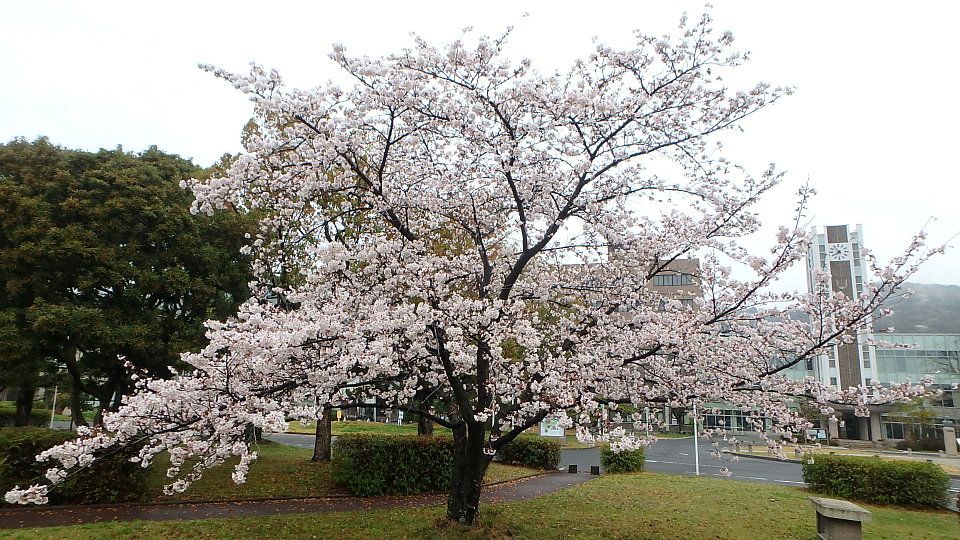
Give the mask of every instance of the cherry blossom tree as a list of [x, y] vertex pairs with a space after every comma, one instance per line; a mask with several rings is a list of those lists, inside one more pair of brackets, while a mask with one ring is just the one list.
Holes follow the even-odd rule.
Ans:
[[[384, 58], [353, 57], [337, 46], [331, 57], [354, 82], [345, 88], [331, 84], [309, 91], [287, 88], [278, 73], [255, 66], [245, 75], [204, 67], [251, 98], [259, 127], [225, 177], [190, 183], [198, 213], [230, 208], [263, 212], [259, 233], [245, 249], [255, 254], [255, 271], [269, 277], [294, 266], [303, 278], [287, 288], [264, 284], [230, 322], [208, 322], [209, 347], [182, 357], [194, 369], [170, 380], [145, 379], [101, 430], [82, 430], [80, 438], [38, 456], [59, 463], [47, 474], [52, 484], [110, 447], [137, 442], [144, 467], [165, 450], [171, 457], [169, 492], [182, 491], [208, 468], [239, 455], [233, 479], [241, 483], [257, 451], [243, 436], [248, 425], [281, 432], [289, 416], [315, 420], [325, 407], [371, 400], [423, 416], [453, 431], [455, 463], [446, 517], [471, 524], [478, 512], [482, 478], [496, 450], [549, 416], [557, 416], [586, 440], [597, 436], [588, 429], [601, 406], [685, 406], [722, 402], [770, 420], [775, 430], [789, 434], [807, 427], [788, 399], [808, 398], [825, 411], [843, 402], [860, 408], [923, 394], [923, 386], [834, 389], [811, 379], [790, 380], [782, 372], [884, 316], [877, 309], [934, 250], [925, 249], [922, 234], [889, 266], [869, 260], [876, 278], [858, 299], [831, 292], [825, 278], [811, 294], [770, 293], [769, 285], [807, 252], [806, 213], [812, 189], [801, 187], [791, 217], [763, 255], [746, 250], [743, 239], [761, 230], [755, 205], [784, 178], [773, 166], [756, 176], [725, 158], [716, 135], [738, 129], [741, 121], [791, 92], [762, 83], [740, 91], [726, 87], [723, 77], [745, 61], [730, 33], [716, 34], [707, 15], [697, 22], [682, 21], [679, 36], [655, 37], [637, 33], [634, 46], [623, 50], [601, 45], [565, 72], [541, 74], [526, 60], [514, 63], [503, 51], [506, 38], [470, 37], [438, 49], [418, 39], [412, 48]], [[705, 294], [689, 306], [648, 287], [649, 280], [682, 258], [698, 258], [697, 282]], [[634, 448], [650, 441], [618, 430], [604, 436], [616, 451]], [[45, 502], [46, 484], [8, 492], [7, 501]], [[798, 311], [808, 315], [813, 324], [788, 317]], [[442, 403], [444, 415], [429, 404]]]

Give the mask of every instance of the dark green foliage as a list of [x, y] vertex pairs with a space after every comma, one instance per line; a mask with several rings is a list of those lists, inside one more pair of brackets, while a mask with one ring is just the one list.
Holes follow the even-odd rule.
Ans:
[[[190, 212], [192, 195], [180, 187], [180, 182], [205, 173], [188, 160], [151, 148], [135, 155], [119, 149], [92, 153], [61, 148], [42, 138], [32, 143], [19, 139], [0, 145], [0, 385], [30, 387], [57, 384], [36, 374], [57, 372], [48, 360], [54, 359], [69, 372], [72, 387], [96, 398], [101, 406], [109, 406], [113, 395], [128, 393], [132, 385], [118, 355], [156, 376], [169, 376], [168, 366], [177, 366], [180, 352], [196, 349], [205, 344], [203, 321], [212, 318], [221, 320], [234, 313], [237, 305], [249, 296], [247, 284], [250, 279], [248, 259], [238, 251], [253, 226], [251, 217], [235, 212], [193, 216]], [[70, 408], [79, 409], [79, 393]]]
[[333, 444], [333, 481], [344, 487], [352, 494], [361, 496], [396, 495], [440, 491], [449, 489], [453, 468], [452, 438], [440, 436], [428, 437], [422, 436], [340, 435]]
[[624, 451], [617, 453], [613, 452], [608, 445], [601, 448], [601, 466], [606, 473], [621, 473], [640, 472], [644, 470], [645, 462], [645, 453], [644, 449], [640, 449], [629, 451]]
[[546, 470], [556, 470], [559, 466], [561, 447], [559, 443], [536, 436], [520, 436], [499, 449], [498, 454], [500, 462], [506, 464]]
[[949, 477], [940, 467], [932, 463], [903, 460], [885, 460], [869, 457], [816, 455], [813, 463], [805, 462], [803, 466], [803, 480], [809, 484], [811, 490], [837, 497], [876, 503], [918, 507], [940, 507], [945, 500]]
[[[8, 405], [7, 402], [0, 404], [0, 426], [13, 426], [16, 418], [16, 409], [12, 404]], [[51, 411], [47, 409], [41, 409], [33, 408], [30, 415], [29, 421], [29, 425], [34, 426], [41, 426], [48, 425], [51, 415]]]
[[936, 452], [944, 449], [944, 440], [933, 437], [924, 437], [917, 440], [904, 440], [899, 442], [895, 445], [896, 449], [901, 450], [925, 451]]
[[[136, 448], [127, 448], [98, 456], [94, 464], [73, 474], [61, 484], [52, 489], [48, 496], [52, 504], [81, 504], [123, 502], [140, 500], [144, 492], [147, 470], [129, 460], [138, 453]], [[35, 456], [53, 446], [72, 439], [76, 436], [74, 432], [34, 428], [1, 428], [0, 433], [0, 491], [5, 492], [17, 485], [24, 487], [39, 483], [48, 483], [44, 476], [47, 469], [56, 465], [56, 462], [37, 462]]]

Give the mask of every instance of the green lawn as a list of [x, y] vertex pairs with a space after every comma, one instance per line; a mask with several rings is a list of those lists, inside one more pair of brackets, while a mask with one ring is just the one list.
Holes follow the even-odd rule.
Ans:
[[[0, 538], [107, 539], [120, 537], [196, 539], [247, 538], [557, 538], [742, 539], [806, 539], [815, 538], [815, 515], [807, 500], [808, 493], [796, 488], [714, 479], [643, 473], [633, 475], [609, 476], [532, 501], [484, 506], [480, 526], [470, 531], [458, 526], [436, 527], [443, 510], [438, 508], [289, 515], [250, 518], [163, 522], [110, 523], [43, 529], [1, 531]], [[863, 527], [865, 539], [935, 539], [960, 538], [960, 524], [955, 514], [863, 505], [873, 512], [874, 520]]]
[[[310, 461], [312, 450], [292, 447], [264, 440], [260, 445], [260, 457], [251, 467], [245, 484], [237, 485], [231, 479], [233, 468], [230, 463], [207, 470], [202, 479], [182, 493], [170, 496], [162, 494], [162, 486], [169, 481], [164, 474], [170, 463], [165, 459], [157, 460], [151, 468], [145, 500], [158, 502], [169, 501], [229, 500], [244, 499], [300, 497], [316, 497], [344, 493], [334, 485], [331, 479], [330, 463]], [[513, 479], [542, 472], [537, 470], [493, 463], [484, 480], [489, 483]]]

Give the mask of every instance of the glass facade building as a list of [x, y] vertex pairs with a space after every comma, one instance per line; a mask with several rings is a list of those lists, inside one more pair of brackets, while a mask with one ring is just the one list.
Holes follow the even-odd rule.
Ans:
[[917, 382], [928, 376], [932, 376], [935, 383], [951, 385], [960, 381], [960, 334], [903, 334], [894, 333], [877, 335], [878, 339], [889, 343], [910, 346], [910, 349], [876, 347], [877, 376], [880, 383], [900, 383], [908, 381]]

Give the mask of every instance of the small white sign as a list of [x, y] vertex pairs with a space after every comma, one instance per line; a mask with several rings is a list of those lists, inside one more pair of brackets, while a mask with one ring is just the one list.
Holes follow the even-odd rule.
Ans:
[[564, 437], [565, 433], [563, 428], [560, 423], [560, 419], [555, 417], [549, 417], [540, 422], [540, 435], [548, 437]]
[[403, 419], [404, 415], [404, 411], [398, 411], [398, 426], [402, 424]]

